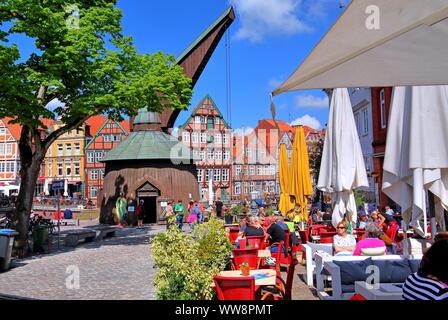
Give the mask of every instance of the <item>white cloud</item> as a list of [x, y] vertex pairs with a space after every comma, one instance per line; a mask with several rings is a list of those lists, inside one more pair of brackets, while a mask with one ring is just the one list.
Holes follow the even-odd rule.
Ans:
[[172, 136], [177, 138], [179, 133], [179, 129], [180, 128], [177, 127], [173, 128], [173, 129], [171, 133]]
[[312, 28], [298, 18], [298, 12], [302, 0], [229, 0], [229, 3], [235, 7], [240, 19], [241, 27], [237, 32], [236, 39], [247, 39], [253, 43], [262, 41], [265, 36], [272, 35], [291, 35], [299, 33], [312, 31]]
[[46, 105], [46, 108], [49, 110], [53, 111], [58, 107], [64, 107], [65, 105], [65, 104], [57, 99], [53, 99], [51, 102]]
[[242, 128], [236, 129], [232, 132], [236, 135], [241, 136], [247, 136], [251, 134], [254, 130], [254, 128], [250, 127], [246, 127]]
[[311, 128], [318, 130], [321, 128], [321, 124], [319, 120], [309, 115], [305, 115], [293, 121], [290, 125], [293, 126], [301, 125], [310, 127]]
[[324, 97], [318, 97], [311, 95], [300, 95], [296, 97], [296, 108], [328, 108], [329, 106], [329, 100], [328, 96]]

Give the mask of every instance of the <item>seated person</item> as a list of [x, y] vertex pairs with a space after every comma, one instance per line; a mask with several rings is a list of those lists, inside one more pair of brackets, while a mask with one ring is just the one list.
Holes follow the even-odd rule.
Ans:
[[366, 226], [366, 233], [364, 236], [363, 240], [359, 241], [354, 251], [353, 255], [356, 256], [360, 256], [362, 251], [362, 249], [375, 248], [384, 247], [385, 253], [386, 255], [387, 253], [386, 244], [383, 240], [379, 239], [382, 234], [382, 232], [377, 224], [373, 222], [369, 222]]
[[244, 237], [249, 236], [256, 236], [265, 235], [264, 231], [260, 224], [258, 220], [258, 217], [254, 216], [250, 216], [248, 222], [246, 229], [243, 233], [243, 235]]
[[325, 213], [324, 213], [322, 218], [324, 222], [325, 221], [332, 221], [332, 212], [331, 208], [327, 208]]
[[295, 235], [295, 231], [291, 231], [291, 229], [286, 222], [287, 221], [289, 221], [289, 218], [286, 218], [280, 215], [281, 216], [277, 216], [277, 223], [282, 229], [286, 229], [290, 230], [290, 241], [291, 245], [297, 246], [299, 243], [300, 242], [296, 234]]
[[[268, 238], [271, 245], [270, 249], [272, 253], [276, 253], [278, 250], [278, 245], [272, 245], [272, 244], [281, 242], [282, 240], [286, 245], [286, 233], [281, 226], [274, 222], [275, 221], [270, 221], [270, 224], [267, 229], [266, 234], [266, 241]], [[283, 245], [282, 252], [284, 252], [284, 247]]]
[[367, 215], [366, 213], [362, 212], [361, 214], [360, 212], [359, 220], [357, 222], [357, 228], [364, 229], [365, 229], [367, 222], [368, 222]]
[[434, 243], [423, 256], [418, 272], [410, 275], [403, 286], [403, 300], [448, 300], [448, 240], [439, 240]]
[[338, 234], [334, 236], [334, 240], [333, 244], [335, 256], [345, 256], [349, 255], [350, 257], [353, 253], [356, 247], [356, 239], [351, 235], [347, 234], [347, 224], [342, 221], [337, 224], [337, 230]]

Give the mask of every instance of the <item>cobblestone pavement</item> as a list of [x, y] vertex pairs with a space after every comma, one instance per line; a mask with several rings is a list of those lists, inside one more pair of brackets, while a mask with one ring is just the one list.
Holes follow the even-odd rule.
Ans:
[[[124, 300], [155, 299], [155, 290], [152, 282], [156, 272], [154, 268], [149, 245], [149, 238], [159, 232], [165, 230], [165, 226], [148, 226], [143, 229], [127, 228], [119, 228], [116, 233], [116, 237], [79, 245], [74, 248], [63, 247], [59, 250], [51, 253], [13, 261], [13, 268], [6, 272], [0, 274], [0, 294], [39, 299], [113, 299]], [[69, 266], [78, 266], [80, 279], [79, 289], [67, 289], [66, 280], [69, 275], [65, 272]], [[77, 227], [63, 227], [62, 230], [72, 229]], [[90, 222], [83, 222], [82, 227]]]
[[[115, 237], [95, 242], [80, 244], [74, 248], [64, 247], [49, 254], [38, 255], [30, 258], [14, 260], [10, 270], [0, 274], [0, 295], [7, 295], [26, 298], [52, 300], [56, 299], [61, 300], [91, 299], [96, 300], [152, 300], [156, 298], [155, 289], [152, 283], [157, 270], [153, 268], [154, 263], [149, 246], [149, 238], [165, 230], [165, 226], [147, 226], [143, 229], [129, 228], [118, 228]], [[296, 268], [296, 275], [294, 280], [293, 295], [293, 300], [317, 300], [312, 292], [301, 279], [305, 271], [303, 266], [299, 265]], [[78, 266], [80, 275], [79, 289], [68, 289], [66, 285], [67, 278], [74, 272], [66, 273], [68, 266]], [[95, 221], [81, 221], [81, 226], [67, 226], [61, 227], [62, 233], [70, 229], [75, 229], [97, 224]]]

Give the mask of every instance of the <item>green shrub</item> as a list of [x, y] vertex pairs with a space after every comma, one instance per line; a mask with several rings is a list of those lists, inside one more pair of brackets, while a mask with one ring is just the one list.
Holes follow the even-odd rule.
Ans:
[[154, 284], [157, 290], [157, 299], [162, 300], [209, 300], [215, 298], [215, 289], [210, 286], [213, 282], [213, 276], [218, 274], [225, 269], [228, 264], [230, 259], [232, 246], [224, 230], [224, 222], [218, 218], [217, 220], [213, 214], [209, 222], [198, 225], [191, 234], [183, 234], [174, 223], [166, 233], [161, 233], [154, 237], [151, 242], [151, 247], [156, 264], [155, 265], [159, 270], [155, 277]]

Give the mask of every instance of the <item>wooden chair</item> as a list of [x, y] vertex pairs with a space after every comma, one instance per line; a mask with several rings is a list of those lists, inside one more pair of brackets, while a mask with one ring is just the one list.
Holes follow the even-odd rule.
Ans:
[[[257, 288], [255, 285], [255, 277], [230, 277], [214, 276], [214, 281], [219, 300], [257, 300], [258, 295], [259, 296]], [[269, 297], [273, 298], [272, 293], [265, 293], [261, 299], [261, 300], [265, 300]]]
[[232, 249], [233, 259], [231, 262], [231, 266], [233, 270], [240, 270], [240, 265], [244, 263], [250, 264], [249, 265], [250, 269], [259, 269], [260, 264], [260, 260], [258, 257], [258, 249], [256, 248], [247, 248], [243, 249]]

